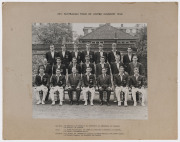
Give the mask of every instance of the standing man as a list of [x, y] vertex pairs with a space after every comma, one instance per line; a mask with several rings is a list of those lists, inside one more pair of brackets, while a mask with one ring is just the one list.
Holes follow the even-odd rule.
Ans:
[[128, 69], [129, 70], [127, 70], [130, 76], [132, 76], [134, 73], [134, 69], [135, 67], [138, 68], [140, 76], [141, 75], [143, 74], [143, 68], [142, 64], [138, 62], [138, 58], [137, 55], [134, 55], [132, 60], [133, 60], [130, 64], [129, 62]]
[[68, 68], [68, 67], [71, 61], [71, 53], [70, 52], [66, 50], [66, 46], [64, 45], [61, 46], [62, 49], [63, 50], [58, 53], [58, 57], [60, 57], [62, 61], [62, 65], [63, 63], [66, 67], [67, 70]]
[[46, 58], [48, 62], [48, 64], [49, 62], [51, 66], [55, 65], [56, 63], [56, 58], [58, 55], [58, 53], [56, 52], [53, 44], [51, 44], [50, 47], [50, 51], [46, 53]]
[[53, 74], [55, 75], [56, 74], [56, 70], [57, 68], [60, 69], [62, 75], [66, 75], [66, 69], [65, 65], [61, 63], [61, 59], [62, 58], [58, 57], [56, 59], [57, 64], [53, 66]]
[[72, 68], [76, 68], [78, 74], [81, 74], [81, 67], [78, 63], [77, 65], [77, 59], [75, 57], [72, 59], [72, 63], [69, 65], [68, 70], [68, 74], [71, 74], [72, 72]]
[[125, 71], [127, 71], [128, 66], [131, 61], [132, 63], [133, 53], [132, 48], [130, 47], [128, 47], [127, 51], [128, 53], [123, 56], [123, 62], [125, 66], [123, 67], [125, 67]]
[[[37, 103], [36, 104], [38, 105], [42, 103], [44, 106], [45, 102], [45, 99], [48, 91], [49, 81], [49, 77], [48, 75], [44, 73], [44, 67], [43, 65], [39, 67], [39, 73], [37, 76], [36, 74], [35, 81], [34, 93], [36, 96]], [[43, 92], [43, 96], [41, 100], [39, 93], [41, 91]]]
[[115, 43], [113, 43], [112, 46], [112, 52], [111, 50], [108, 54], [108, 61], [110, 64], [116, 61], [116, 56], [119, 55], [120, 57], [120, 62], [121, 60], [121, 55], [119, 51], [118, 52], [116, 48], [117, 44]]
[[85, 60], [85, 63], [82, 64], [82, 74], [85, 74], [86, 72], [86, 70], [89, 66], [91, 69], [91, 74], [94, 74], [95, 72], [94, 64], [90, 62], [90, 58], [87, 54], [85, 57], [86, 62]]
[[85, 73], [82, 77], [82, 92], [84, 97], [85, 103], [84, 105], [86, 106], [87, 104], [87, 93], [90, 92], [91, 94], [91, 98], [90, 102], [91, 106], [93, 106], [93, 102], [95, 93], [95, 81], [96, 83], [95, 78], [95, 76], [91, 74], [91, 69], [92, 68], [88, 67], [86, 69], [86, 75]]
[[50, 96], [52, 101], [52, 105], [55, 105], [54, 94], [57, 90], [59, 94], [60, 101], [59, 105], [62, 105], [63, 103], [62, 104], [63, 100], [64, 90], [66, 83], [65, 76], [61, 74], [61, 70], [60, 68], [56, 68], [56, 75], [53, 75], [50, 82], [51, 83]]
[[145, 103], [145, 98], [146, 92], [144, 86], [144, 80], [143, 75], [142, 77], [139, 73], [139, 68], [135, 67], [134, 70], [134, 76], [133, 74], [130, 78], [129, 84], [132, 89], [132, 95], [134, 102], [134, 106], [137, 106], [136, 95], [137, 92], [140, 92], [142, 95], [142, 101], [141, 105], [144, 106], [145, 106], [144, 101]]
[[100, 43], [99, 46], [99, 52], [96, 52], [95, 55], [95, 62], [96, 64], [100, 63], [100, 60], [103, 55], [105, 58], [105, 62], [107, 62], [107, 53], [103, 51], [103, 44]]
[[93, 63], [94, 63], [94, 52], [90, 50], [91, 45], [89, 44], [91, 43], [87, 43], [86, 46], [86, 50], [82, 52], [82, 61], [84, 64], [86, 60], [85, 59], [86, 55], [88, 55], [90, 59], [90, 62]]
[[82, 54], [79, 50], [78, 52], [78, 47], [75, 43], [74, 46], [74, 51], [71, 52], [71, 58], [74, 58], [74, 56], [77, 60], [77, 64], [80, 64], [82, 60]]
[[97, 77], [102, 74], [102, 68], [106, 68], [108, 76], [109, 74], [110, 76], [110, 68], [108, 63], [105, 63], [105, 57], [103, 56], [101, 56], [100, 61], [101, 62], [96, 65], [96, 75]]
[[102, 68], [102, 75], [99, 75], [98, 79], [97, 77], [97, 83], [99, 91], [100, 97], [101, 102], [100, 105], [103, 105], [103, 92], [106, 91], [107, 93], [107, 103], [108, 107], [110, 104], [109, 103], [111, 91], [111, 77], [105, 73], [107, 72], [106, 68]]
[[124, 100], [125, 98], [124, 102], [124, 106], [127, 107], [127, 104], [128, 90], [129, 92], [128, 87], [128, 77], [129, 79], [128, 74], [127, 76], [124, 72], [124, 67], [122, 66], [120, 66], [119, 70], [119, 74], [117, 74], [114, 76], [114, 80], [115, 90], [118, 101], [118, 106], [121, 106], [122, 99], [121, 101], [120, 96], [121, 91], [124, 92]]
[[72, 69], [72, 75], [71, 73], [68, 77], [68, 92], [71, 106], [72, 104], [73, 106], [73, 94], [72, 94], [74, 90], [76, 93], [76, 104], [79, 105], [80, 92], [81, 90], [80, 91], [81, 83], [81, 77], [77, 72], [76, 68], [74, 66]]

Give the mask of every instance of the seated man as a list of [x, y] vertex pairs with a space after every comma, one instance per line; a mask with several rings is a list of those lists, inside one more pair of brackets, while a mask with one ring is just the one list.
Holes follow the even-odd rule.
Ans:
[[86, 75], [85, 73], [82, 77], [82, 92], [84, 97], [85, 103], [84, 105], [86, 106], [87, 104], [87, 93], [90, 92], [91, 94], [91, 99], [90, 103], [92, 107], [93, 105], [93, 101], [95, 93], [95, 76], [91, 74], [91, 69], [92, 68], [88, 67], [86, 69]]
[[103, 105], [103, 92], [106, 91], [107, 93], [107, 105], [109, 106], [110, 105], [109, 102], [111, 91], [111, 85], [112, 87], [111, 83], [111, 79], [110, 75], [107, 75], [106, 72], [107, 72], [106, 68], [102, 68], [102, 75], [99, 75], [98, 79], [97, 77], [97, 83], [99, 90], [100, 98], [101, 102], [100, 105]]
[[144, 88], [144, 80], [143, 75], [142, 77], [139, 73], [139, 70], [136, 66], [134, 69], [134, 75], [130, 77], [129, 84], [132, 89], [132, 95], [134, 102], [134, 106], [138, 105], [137, 104], [136, 99], [136, 93], [138, 92], [142, 93], [142, 101], [141, 105], [144, 106], [145, 106], [144, 102], [145, 100], [145, 96], [146, 92]]
[[55, 105], [54, 94], [57, 90], [59, 93], [60, 102], [59, 105], [62, 105], [63, 98], [65, 85], [66, 83], [65, 76], [63, 75], [61, 75], [61, 70], [62, 69], [58, 68], [56, 70], [56, 75], [53, 75], [51, 78], [51, 82], [50, 80], [51, 85], [50, 96], [52, 101], [52, 105]]
[[81, 78], [80, 74], [77, 73], [77, 70], [74, 66], [72, 69], [72, 75], [71, 73], [68, 77], [68, 92], [71, 106], [73, 103], [73, 93], [72, 95], [73, 91], [76, 91], [76, 99], [77, 103], [75, 104], [79, 105], [80, 92]]
[[[44, 73], [44, 67], [42, 64], [39, 68], [39, 73], [40, 74], [36, 75], [35, 79], [35, 83], [34, 92], [36, 96], [37, 102], [38, 100], [37, 104], [45, 104], [45, 99], [48, 91], [49, 81], [49, 77], [48, 75]], [[43, 93], [42, 101], [39, 94], [39, 93], [41, 90]]]
[[120, 95], [121, 91], [125, 93], [125, 97], [124, 106], [127, 106], [128, 88], [128, 74], [127, 76], [124, 72], [124, 67], [122, 66], [120, 66], [119, 70], [119, 74], [117, 74], [114, 76], [114, 80], [115, 90], [116, 96], [118, 100], [118, 106], [121, 106], [121, 102]]

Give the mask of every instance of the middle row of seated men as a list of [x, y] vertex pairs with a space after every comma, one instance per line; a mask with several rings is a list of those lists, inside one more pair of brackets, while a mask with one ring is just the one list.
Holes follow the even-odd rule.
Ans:
[[[110, 96], [112, 88], [112, 84], [110, 75], [107, 74], [107, 70], [104, 66], [101, 70], [102, 74], [97, 77], [97, 84], [96, 81], [95, 76], [91, 73], [92, 69], [91, 67], [87, 67], [86, 69], [86, 73], [81, 77], [76, 68], [77, 67], [72, 67], [72, 72], [68, 77], [67, 85], [66, 82], [65, 75], [61, 74], [62, 70], [60, 68], [56, 68], [55, 75], [52, 75], [50, 82], [48, 76], [44, 72], [45, 69], [43, 65], [39, 67], [39, 75], [36, 75], [35, 82], [34, 93], [36, 94], [37, 104], [41, 104], [39, 103], [45, 104], [45, 98], [47, 94], [48, 87], [50, 84], [50, 97], [52, 101], [52, 105], [55, 105], [54, 95], [57, 90], [59, 93], [60, 102], [59, 105], [63, 105], [63, 98], [65, 86], [68, 86], [68, 91], [70, 102], [70, 104], [73, 104], [73, 91], [77, 92], [76, 93], [76, 103], [78, 106], [79, 102], [80, 94], [81, 90], [84, 97], [85, 103], [84, 105], [87, 105], [87, 93], [90, 92], [91, 94], [91, 98], [90, 103], [93, 107], [93, 101], [95, 93], [95, 88], [97, 85], [98, 89], [101, 102], [100, 105], [103, 105], [103, 95], [104, 90], [107, 94], [107, 105], [109, 105]], [[115, 93], [118, 100], [118, 106], [121, 106], [121, 102], [120, 93], [124, 91], [124, 106], [127, 106], [127, 98], [130, 87], [132, 90], [132, 95], [134, 102], [134, 106], [138, 105], [137, 104], [136, 99], [136, 93], [141, 91], [142, 95], [142, 101], [141, 105], [144, 106], [145, 96], [144, 81], [143, 77], [139, 74], [139, 68], [135, 67], [133, 72], [135, 73], [131, 76], [125, 73], [124, 68], [125, 67], [121, 66], [119, 68], [119, 73], [115, 75], [114, 74], [114, 79]], [[39, 90], [43, 90], [43, 95], [42, 100], [40, 99], [39, 94]]]

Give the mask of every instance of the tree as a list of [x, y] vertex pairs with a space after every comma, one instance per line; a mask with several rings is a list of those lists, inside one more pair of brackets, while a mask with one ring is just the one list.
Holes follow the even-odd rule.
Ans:
[[58, 44], [62, 44], [64, 42], [71, 42], [72, 40], [72, 29], [70, 24], [64, 23], [45, 23], [43, 24], [33, 24], [32, 29], [32, 35], [37, 37], [40, 42], [44, 44], [51, 44], [49, 43]]
[[141, 28], [139, 32], [136, 36], [140, 38], [139, 39], [136, 46], [137, 46], [137, 54], [140, 56], [147, 56], [147, 27], [146, 26], [142, 28]]

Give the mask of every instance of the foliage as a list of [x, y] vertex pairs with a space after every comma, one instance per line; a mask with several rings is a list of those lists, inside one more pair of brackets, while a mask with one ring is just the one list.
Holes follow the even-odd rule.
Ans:
[[33, 24], [32, 29], [32, 36], [33, 36], [37, 37], [42, 44], [51, 44], [49, 43], [58, 44], [62, 44], [64, 42], [71, 42], [72, 40], [72, 32], [71, 25], [66, 23], [49, 23], [41, 24], [41, 23], [37, 25], [35, 24]]
[[137, 54], [142, 57], [148, 56], [147, 55], [147, 27], [146, 26], [142, 28], [141, 27], [140, 32], [135, 36], [139, 37], [139, 39], [136, 46], [137, 46]]

